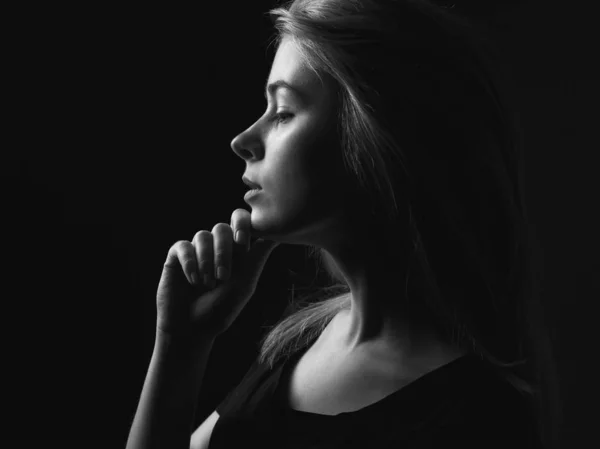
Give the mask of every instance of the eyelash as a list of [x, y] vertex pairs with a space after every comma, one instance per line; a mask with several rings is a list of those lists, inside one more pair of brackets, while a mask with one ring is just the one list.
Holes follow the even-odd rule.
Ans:
[[285, 112], [281, 112], [281, 113], [274, 114], [272, 118], [271, 119], [272, 122], [282, 123], [288, 120], [282, 117], [289, 117], [288, 119], [289, 121], [289, 118], [293, 117], [293, 114]]

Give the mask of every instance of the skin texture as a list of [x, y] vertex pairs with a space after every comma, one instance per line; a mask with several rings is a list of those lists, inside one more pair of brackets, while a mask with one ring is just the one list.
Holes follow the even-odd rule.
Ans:
[[[351, 308], [338, 314], [328, 326], [328, 347], [333, 348], [342, 356], [375, 349], [405, 361], [428, 352], [449, 351], [453, 349], [440, 341], [425, 320], [409, 321], [406, 316], [402, 285], [397, 285], [402, 259], [382, 258], [373, 232], [361, 229], [350, 216], [357, 213], [344, 176], [340, 144], [335, 132], [336, 108], [335, 84], [326, 76], [318, 77], [302, 60], [292, 41], [285, 38], [277, 50], [267, 83], [283, 80], [303, 90], [303, 98], [298, 98], [291, 91], [281, 88], [269, 99], [266, 111], [257, 121], [233, 139], [231, 146], [234, 152], [246, 162], [246, 176], [262, 186], [262, 193], [249, 201], [253, 234], [282, 243], [318, 246], [329, 252], [342, 272], [351, 289]], [[280, 123], [272, 120], [276, 113], [291, 113]]]

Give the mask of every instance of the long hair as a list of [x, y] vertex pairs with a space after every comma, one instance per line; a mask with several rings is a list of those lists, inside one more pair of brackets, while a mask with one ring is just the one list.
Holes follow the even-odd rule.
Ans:
[[[555, 361], [540, 297], [541, 252], [533, 228], [529, 225], [522, 189], [522, 136], [516, 113], [511, 110], [501, 83], [493, 74], [494, 57], [483, 27], [446, 8], [424, 0], [295, 0], [268, 11], [276, 29], [271, 42], [278, 46], [285, 37], [292, 40], [307, 66], [320, 78], [326, 75], [333, 80], [337, 95], [336, 126], [344, 168], [357, 199], [357, 210], [375, 226], [385, 252], [405, 255], [406, 271], [398, 274], [398, 289], [402, 288], [415, 311], [423, 310], [433, 319], [439, 332], [449, 341], [480, 357], [527, 399], [538, 422], [539, 435], [547, 448], [556, 441], [561, 421]], [[292, 300], [293, 311], [270, 328], [260, 342], [259, 361], [271, 366], [309, 344], [340, 310], [351, 307], [350, 289], [331, 256], [323, 249], [310, 246], [310, 252], [327, 271], [331, 284], [310, 296]]]

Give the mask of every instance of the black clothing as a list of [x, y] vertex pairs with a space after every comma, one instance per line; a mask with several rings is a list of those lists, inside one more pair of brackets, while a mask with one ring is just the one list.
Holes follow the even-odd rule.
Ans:
[[255, 361], [243, 379], [216, 408], [220, 416], [212, 432], [209, 449], [236, 448], [318, 449], [386, 448], [409, 449], [442, 448], [482, 449], [497, 448], [542, 448], [524, 398], [511, 385], [497, 377], [487, 364], [472, 354], [461, 357], [427, 374], [375, 403], [356, 411], [332, 416], [296, 411], [286, 406], [283, 384], [293, 366], [309, 346], [286, 360], [282, 360], [271, 370]]

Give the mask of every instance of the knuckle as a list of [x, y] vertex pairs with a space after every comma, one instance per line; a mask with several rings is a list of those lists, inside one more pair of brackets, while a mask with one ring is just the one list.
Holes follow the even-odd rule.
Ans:
[[182, 246], [185, 242], [185, 240], [178, 240], [170, 247], [176, 249], [183, 247]]
[[214, 256], [214, 250], [213, 241], [211, 240], [212, 241], [203, 242], [199, 245], [197, 246], [196, 251], [198, 259], [199, 260], [208, 260], [213, 258]]
[[244, 209], [237, 209], [233, 211], [231, 215], [231, 220], [232, 224], [237, 222], [241, 219], [242, 215], [242, 214], [240, 211]]
[[212, 273], [212, 261], [204, 260], [203, 260], [199, 262], [199, 271], [206, 274], [211, 273]]
[[217, 263], [218, 264], [222, 262], [226, 262], [229, 258], [229, 252], [221, 250], [215, 252], [215, 260]]
[[215, 233], [223, 234], [221, 233], [232, 233], [231, 228], [229, 224], [223, 223], [218, 223], [213, 227], [212, 231], [213, 235]]
[[199, 230], [194, 236], [194, 240], [203, 241], [205, 241], [211, 238], [212, 238], [212, 234], [210, 231], [206, 230]]
[[186, 240], [180, 240], [176, 242], [171, 246], [171, 250], [173, 250], [177, 253], [183, 253], [191, 247], [191, 242], [190, 242]]
[[242, 208], [238, 208], [233, 211], [231, 216], [233, 220], [234, 219], [241, 219], [247, 217], [249, 218], [250, 217], [250, 213], [246, 210]]
[[196, 260], [191, 258], [185, 258], [182, 262], [182, 267], [186, 270], [194, 270], [196, 265]]

